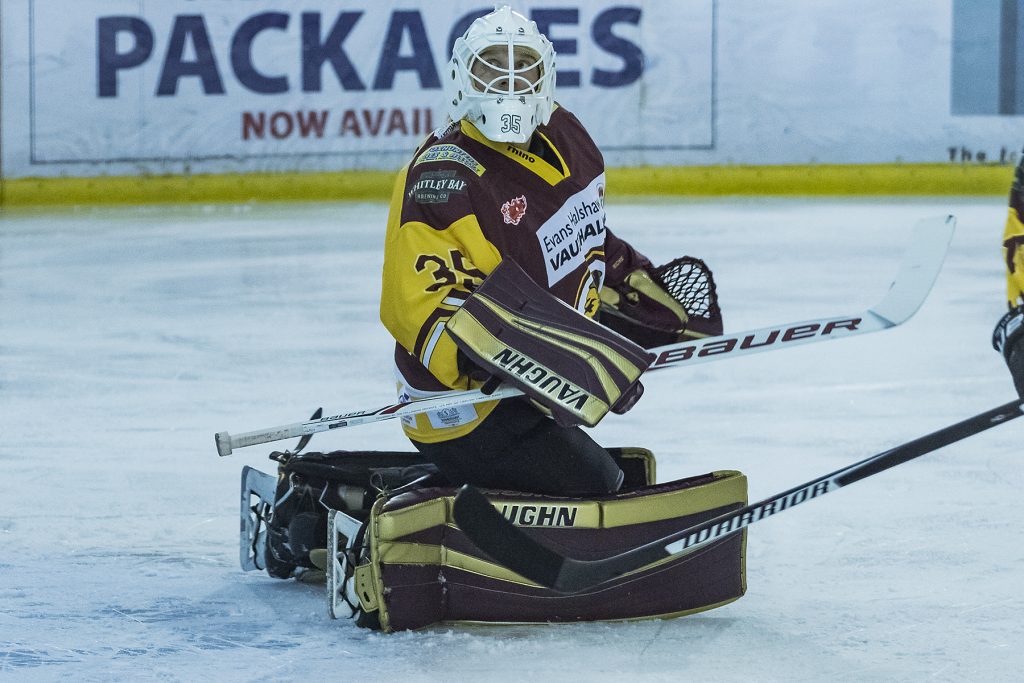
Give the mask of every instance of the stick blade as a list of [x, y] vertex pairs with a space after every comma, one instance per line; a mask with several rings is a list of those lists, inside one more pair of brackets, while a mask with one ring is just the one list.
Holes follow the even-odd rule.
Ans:
[[880, 303], [869, 311], [892, 326], [902, 324], [918, 311], [928, 296], [941, 269], [955, 229], [956, 220], [953, 215], [924, 219], [916, 224], [910, 246], [888, 293]]
[[[312, 438], [313, 434], [312, 432], [301, 437], [294, 450], [293, 453], [298, 453], [302, 451]], [[309, 419], [309, 421], [317, 420], [321, 418], [323, 413], [322, 407], [318, 407]]]
[[218, 453], [220, 457], [225, 457], [232, 454], [233, 451], [231, 443], [231, 438], [229, 433], [226, 431], [215, 433], [215, 442]]
[[549, 588], [555, 587], [565, 558], [527, 535], [504, 517], [479, 490], [470, 485], [464, 485], [455, 497], [453, 515], [458, 526], [477, 547], [500, 564], [528, 579]]

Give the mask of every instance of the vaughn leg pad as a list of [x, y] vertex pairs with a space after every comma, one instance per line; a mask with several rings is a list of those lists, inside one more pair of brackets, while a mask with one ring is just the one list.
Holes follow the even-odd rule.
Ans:
[[[568, 596], [546, 589], [493, 562], [473, 545], [454, 524], [451, 513], [455, 489], [415, 489], [392, 498], [379, 498], [372, 508], [364, 542], [366, 550], [354, 576], [364, 611], [375, 611], [380, 628], [387, 631], [415, 629], [439, 622], [539, 623], [676, 617], [715, 608], [741, 597], [745, 591], [745, 529], [686, 556], [657, 561], [635, 573], [617, 578], [591, 591]], [[508, 492], [487, 492], [492, 502], [504, 515], [526, 531], [575, 558], [592, 559], [608, 557], [747, 504], [746, 479], [740, 472], [722, 471], [657, 485], [647, 485], [629, 492], [598, 499], [559, 498]]]

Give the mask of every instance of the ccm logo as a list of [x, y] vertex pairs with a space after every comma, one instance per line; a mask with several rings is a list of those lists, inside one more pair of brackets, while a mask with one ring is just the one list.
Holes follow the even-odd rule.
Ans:
[[715, 340], [666, 350], [659, 354], [651, 367], [658, 367], [678, 363], [697, 357], [704, 357], [769, 346], [776, 344], [809, 339], [813, 337], [829, 335], [838, 330], [856, 331], [863, 318], [855, 318], [831, 321], [824, 324], [814, 323], [793, 326], [788, 328], [769, 331], [763, 339], [759, 339], [759, 334], [750, 334], [743, 337], [720, 338]]

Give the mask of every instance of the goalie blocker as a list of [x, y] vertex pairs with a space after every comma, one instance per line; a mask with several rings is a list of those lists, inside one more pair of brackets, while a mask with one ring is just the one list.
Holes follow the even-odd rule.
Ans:
[[638, 345], [577, 312], [535, 283], [513, 260], [505, 258], [447, 322], [446, 328], [463, 354], [485, 371], [518, 389], [551, 412], [554, 419], [562, 426], [595, 425], [610, 411], [624, 414], [639, 398], [644, 390], [638, 379], [655, 358]]

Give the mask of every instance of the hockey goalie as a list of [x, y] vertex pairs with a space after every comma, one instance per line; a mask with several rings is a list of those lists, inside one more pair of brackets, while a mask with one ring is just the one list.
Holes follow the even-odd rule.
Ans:
[[[664, 558], [591, 592], [562, 595], [515, 574], [476, 548], [454, 523], [452, 501], [460, 481], [417, 452], [275, 452], [271, 457], [279, 463], [277, 479], [245, 467], [242, 485], [242, 567], [263, 570], [278, 578], [326, 579], [332, 616], [355, 616], [360, 625], [387, 630], [415, 629], [439, 622], [543, 622], [632, 619], [679, 616], [723, 605], [743, 595], [745, 532], [734, 534], [682, 558]], [[596, 423], [607, 411], [620, 410], [623, 396], [630, 402], [640, 373], [651, 358], [641, 346], [590, 320], [543, 291], [513, 260], [507, 258], [469, 295], [445, 326], [460, 350], [479, 372], [523, 389], [516, 411], [538, 413], [536, 429], [567, 433], [593, 444], [578, 425]], [[658, 485], [654, 455], [642, 448], [602, 448], [592, 445], [609, 459], [614, 489], [604, 493], [556, 493], [551, 484], [534, 486], [490, 485], [492, 504], [509, 520], [547, 544], [580, 558], [606, 558], [746, 505], [746, 477], [735, 471], [718, 471]], [[522, 457], [543, 472], [544, 463], [525, 450]], [[558, 457], [542, 440], [534, 446]], [[489, 457], [481, 443], [481, 458]]]
[[746, 478], [727, 470], [658, 485], [653, 454], [639, 448], [604, 448], [585, 432], [610, 413], [625, 414], [643, 394], [640, 377], [654, 359], [646, 349], [723, 332], [711, 273], [701, 260], [684, 257], [659, 268], [606, 226], [604, 160], [580, 121], [555, 101], [554, 51], [535, 24], [506, 6], [476, 20], [456, 42], [445, 78], [450, 122], [424, 142], [397, 178], [386, 232], [380, 319], [396, 341], [394, 361], [401, 400], [428, 398], [456, 390], [512, 386], [524, 395], [406, 416], [402, 425], [416, 453], [276, 453], [279, 469], [276, 483], [248, 468], [243, 476], [243, 567], [264, 569], [278, 577], [326, 575], [333, 614], [356, 614], [360, 624], [391, 630], [417, 628], [440, 621], [535, 622], [632, 619], [681, 615], [716, 607], [744, 594], [744, 531], [681, 558], [664, 558], [590, 593], [561, 595], [518, 576], [473, 546], [452, 519], [452, 500], [457, 487], [469, 483], [489, 491], [493, 505], [518, 526], [577, 557], [604, 558], [746, 504]]

